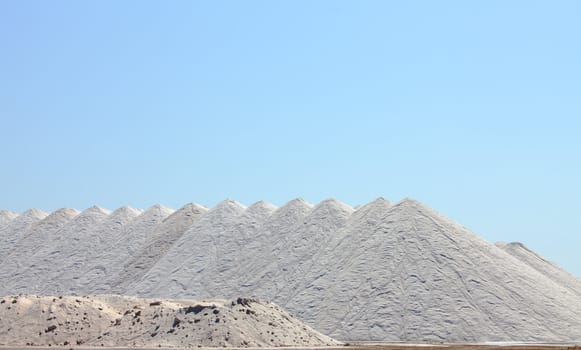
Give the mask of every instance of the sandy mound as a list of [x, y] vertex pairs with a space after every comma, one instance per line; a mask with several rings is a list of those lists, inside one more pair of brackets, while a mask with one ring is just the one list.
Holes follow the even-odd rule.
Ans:
[[294, 318], [274, 304], [250, 299], [240, 298], [232, 301], [218, 300], [201, 301], [148, 299], [108, 295], [99, 296], [66, 297], [30, 296], [6, 297], [0, 299], [0, 345], [11, 346], [39, 345], [66, 346], [82, 345], [87, 346], [194, 347], [262, 347], [338, 345], [336, 341], [315, 331]]

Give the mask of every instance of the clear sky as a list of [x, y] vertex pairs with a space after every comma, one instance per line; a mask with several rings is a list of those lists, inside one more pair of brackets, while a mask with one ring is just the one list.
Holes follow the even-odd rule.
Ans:
[[382, 196], [394, 202], [408, 196], [420, 200], [491, 241], [520, 241], [581, 277], [581, 48], [581, 1], [142, 1], [1, 1], [0, 9], [0, 208], [21, 211], [33, 206], [52, 211], [60, 207], [86, 208], [96, 203], [111, 210], [123, 205], [146, 207], [158, 202], [175, 208], [194, 201], [211, 207], [224, 198], [233, 198], [247, 205], [262, 199], [280, 205], [298, 196], [314, 203], [332, 196], [354, 206]]

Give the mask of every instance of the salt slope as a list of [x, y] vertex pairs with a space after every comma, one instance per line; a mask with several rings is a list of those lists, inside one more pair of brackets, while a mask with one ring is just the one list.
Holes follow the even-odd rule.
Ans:
[[[217, 245], [224, 232], [230, 232], [235, 225], [237, 217], [244, 212], [245, 207], [233, 200], [225, 200], [209, 211], [204, 215], [180, 237], [165, 255], [134, 285], [128, 289], [129, 294], [150, 295], [172, 295], [205, 297], [205, 294], [191, 294], [190, 291], [197, 292], [205, 288], [207, 283], [212, 283], [212, 281], [206, 281], [210, 271], [214, 271], [217, 261]], [[228, 235], [229, 240], [237, 238]]]
[[46, 217], [49, 214], [39, 209], [30, 209], [15, 218], [0, 228], [0, 259], [6, 256], [11, 250], [14, 244], [20, 240], [26, 233], [30, 226]]
[[[337, 275], [345, 275], [343, 279], [350, 281], [357, 281], [357, 286], [350, 292], [345, 288], [345, 293], [363, 293], [362, 301], [369, 296], [365, 291], [365, 284], [369, 284], [372, 278], [381, 278], [381, 271], [376, 274], [368, 274], [370, 257], [364, 258], [368, 253], [368, 245], [374, 246], [380, 243], [371, 241], [372, 237], [369, 234], [381, 221], [392, 205], [383, 198], [379, 198], [374, 201], [356, 210], [341, 227], [327, 244], [322, 247], [317, 260], [310, 273], [302, 276], [302, 284], [297, 287], [295, 297], [285, 303], [300, 317], [307, 319], [312, 323], [322, 322], [327, 331], [337, 333], [347, 328], [351, 322], [344, 316], [353, 309], [363, 309], [367, 303], [358, 304], [353, 297], [348, 296], [343, 300], [337, 300], [341, 293], [333, 294], [328, 293], [329, 283], [337, 283], [338, 278], [328, 272], [335, 269]], [[355, 335], [342, 335], [347, 339], [355, 339]], [[349, 247], [349, 251], [340, 251], [336, 249], [345, 249]], [[299, 276], [286, 277], [289, 278], [299, 278]], [[382, 266], [375, 266], [377, 270]], [[344, 264], [339, 267], [335, 264]], [[385, 339], [385, 334], [380, 336]], [[326, 307], [318, 307], [322, 304]], [[383, 320], [384, 324], [389, 320]]]
[[109, 251], [119, 236], [124, 234], [125, 229], [132, 220], [140, 215], [143, 211], [125, 205], [108, 215], [87, 230], [77, 233], [74, 239], [67, 241], [68, 245], [52, 256], [53, 260], [58, 261], [51, 273], [51, 279], [47, 286], [46, 292], [60, 290], [65, 291], [69, 294], [84, 294], [86, 290], [92, 288], [95, 281], [102, 280], [107, 274], [108, 261], [101, 258], [104, 251]]
[[507, 243], [498, 242], [496, 245], [518, 259], [532, 267], [553, 281], [566, 287], [581, 297], [581, 280], [552, 262], [548, 260], [531, 250], [521, 243], [517, 242]]
[[[377, 219], [365, 229], [357, 228], [321, 257], [317, 265], [326, 267], [314, 272], [316, 280], [300, 292], [287, 307], [324, 332], [340, 339], [378, 339], [400, 341], [564, 341], [581, 339], [581, 298], [489, 243], [416, 201], [404, 200], [386, 211], [378, 203], [366, 209]], [[295, 307], [298, 305], [318, 305], [315, 309]], [[364, 225], [362, 219], [350, 225]]]
[[46, 346], [82, 346], [163, 347], [260, 347], [339, 345], [336, 341], [315, 331], [294, 318], [274, 304], [241, 298], [232, 301], [220, 300], [209, 300], [205, 301], [144, 299], [108, 295], [79, 297], [41, 297], [35, 296], [3, 297], [0, 302], [0, 346], [25, 346], [29, 345]]
[[68, 265], [65, 257], [74, 252], [76, 246], [103, 220], [110, 214], [109, 210], [94, 206], [80, 213], [57, 230], [50, 232], [43, 232], [40, 243], [26, 259], [28, 267], [19, 271], [5, 281], [6, 288], [13, 293], [58, 294], [67, 291], [66, 283], [58, 277], [63, 269]]
[[[280, 247], [286, 245], [286, 240], [290, 238], [297, 227], [304, 224], [304, 220], [312, 210], [313, 205], [301, 199], [294, 199], [276, 210], [267, 218], [263, 219], [263, 223], [254, 229], [251, 237], [240, 250], [234, 260], [234, 266], [239, 267], [224, 272], [223, 280], [229, 282], [230, 286], [239, 286], [241, 292], [250, 292], [256, 288], [257, 282], [262, 280], [264, 288], [275, 288], [273, 284], [267, 285], [270, 280], [262, 278], [267, 263], [277, 261], [277, 255], [280, 250]], [[281, 270], [287, 267], [282, 265]]]
[[139, 255], [148, 239], [154, 230], [170, 215], [175, 211], [170, 208], [156, 204], [129, 222], [117, 236], [110, 239], [107, 245], [100, 251], [100, 255], [90, 265], [94, 268], [98, 268], [101, 272], [98, 278], [87, 281], [84, 288], [78, 291], [81, 294], [109, 292], [113, 286], [109, 282], [116, 276], [118, 276], [123, 270], [126, 262]]
[[228, 281], [228, 285], [238, 285], [234, 277], [230, 274], [242, 268], [239, 258], [242, 251], [246, 251], [247, 244], [255, 239], [257, 233], [261, 228], [263, 224], [272, 214], [277, 208], [273, 205], [264, 201], [260, 201], [249, 207], [235, 219], [234, 224], [227, 230], [219, 232], [217, 236], [205, 236], [200, 239], [205, 243], [201, 244], [201, 249], [211, 249], [214, 254], [208, 262], [205, 273], [216, 277], [212, 280], [202, 279], [193, 280], [194, 284], [203, 285], [208, 292], [212, 294], [224, 286], [223, 281]]
[[132, 284], [150, 270], [167, 252], [170, 248], [185, 232], [189, 228], [202, 216], [206, 213], [208, 209], [196, 203], [189, 203], [181, 208], [165, 219], [155, 228], [147, 238], [143, 249], [137, 254], [124, 263], [123, 269], [117, 275], [110, 275], [107, 283], [111, 288], [110, 292], [117, 293], [122, 293]]

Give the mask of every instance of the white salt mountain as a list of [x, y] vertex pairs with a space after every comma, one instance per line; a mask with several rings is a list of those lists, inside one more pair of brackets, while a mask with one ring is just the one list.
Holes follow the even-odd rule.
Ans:
[[[121, 293], [152, 297], [230, 298], [247, 295], [273, 301], [324, 333], [343, 340], [436, 341], [581, 341], [581, 299], [577, 279], [548, 262], [489, 243], [416, 201], [405, 200], [393, 205], [382, 199], [354, 209], [336, 200], [328, 200], [314, 206], [297, 199], [277, 208], [261, 201], [247, 208], [235, 201], [227, 200], [209, 210], [196, 205], [186, 206], [171, 216], [149, 220], [143, 214], [123, 226], [119, 239], [109, 238], [94, 248], [100, 253], [84, 260], [87, 269], [108, 271], [102, 275], [84, 274], [87, 281], [73, 286], [68, 284], [67, 274], [56, 275], [44, 270], [54, 288], [65, 285], [60, 292], [91, 293]], [[7, 264], [0, 267], [4, 294], [37, 292], [34, 283], [38, 267], [21, 270], [22, 264]], [[62, 229], [57, 231], [64, 249], [71, 249], [73, 231]], [[36, 240], [40, 252], [54, 239], [55, 234], [49, 234], [48, 241]], [[103, 226], [95, 222], [87, 232]]]
[[189, 347], [275, 347], [288, 346], [316, 347], [341, 344], [312, 329], [271, 303], [241, 298], [233, 300], [208, 300], [204, 301], [145, 299], [117, 296], [99, 295], [101, 296], [71, 297], [25, 296], [0, 298], [0, 346], [71, 346], [160, 347], [184, 348]]

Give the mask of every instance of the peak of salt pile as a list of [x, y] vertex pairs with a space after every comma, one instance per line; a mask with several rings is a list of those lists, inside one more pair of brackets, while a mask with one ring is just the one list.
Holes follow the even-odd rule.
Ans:
[[317, 213], [316, 215], [322, 216], [327, 215], [330, 217], [336, 215], [350, 215], [354, 210], [352, 207], [335, 199], [331, 198], [332, 199], [327, 199], [321, 202], [313, 208], [313, 214]]
[[240, 227], [236, 228], [239, 232], [239, 237], [238, 241], [242, 241], [246, 242], [254, 238], [254, 235], [258, 232], [261, 225], [276, 211], [277, 207], [270, 203], [260, 201], [247, 208], [237, 219], [236, 225]]
[[[368, 221], [373, 220], [372, 222], [366, 222], [369, 224], [376, 224], [379, 219], [392, 207], [391, 203], [383, 198], [380, 197], [371, 202], [356, 209], [352, 216], [352, 221], [359, 220], [357, 221], [364, 220]], [[363, 234], [368, 230], [362, 229], [356, 232], [359, 232]]]
[[[247, 208], [234, 200], [225, 200], [209, 210], [196, 204], [187, 205], [176, 212], [157, 206], [122, 222], [112, 219], [118, 213], [132, 210], [117, 211], [92, 222], [80, 220], [81, 214], [44, 234], [29, 228], [0, 267], [1, 293], [48, 292], [46, 286], [63, 292], [88, 293], [121, 293], [154, 297], [234, 298], [241, 294], [272, 300], [323, 332], [340, 339], [359, 340], [472, 342], [495, 341], [562, 342], [581, 341], [581, 301], [579, 279], [519, 244], [494, 245], [418, 201], [407, 199], [395, 203], [379, 198], [355, 210], [332, 198], [314, 206], [301, 199], [292, 200], [279, 208], [265, 202], [258, 202]], [[74, 242], [81, 237], [108, 237], [92, 245], [95, 256], [87, 248], [81, 255], [90, 259], [70, 260], [61, 251], [70, 251], [82, 246]], [[65, 273], [56, 274], [60, 267], [71, 265], [102, 273], [84, 272], [75, 277]], [[1, 228], [1, 232], [18, 221], [18, 216]]]
[[[8, 236], [12, 234], [19, 235], [19, 232], [25, 229], [34, 223], [44, 218], [49, 214], [39, 209], [29, 209], [21, 214], [16, 216], [0, 228], [0, 237]], [[6, 217], [12, 217], [14, 214], [5, 214]]]
[[518, 242], [506, 243], [500, 243], [499, 241], [496, 245], [513, 256], [531, 267], [553, 281], [567, 288], [581, 297], [581, 279], [580, 279], [543, 257], [528, 248], [523, 244]]
[[233, 214], [235, 215], [240, 213], [246, 209], [246, 207], [240, 203], [236, 201], [230, 199], [226, 199], [219, 203], [213, 208], [209, 211], [215, 216], [224, 215], [228, 216]]
[[300, 198], [298, 198], [290, 201], [276, 210], [265, 224], [265, 233], [272, 231], [276, 231], [279, 229], [284, 229], [282, 226], [290, 229], [290, 226], [294, 225], [303, 220], [312, 210], [314, 206]]
[[18, 214], [14, 212], [5, 210], [0, 210], [0, 230], [2, 226], [8, 223], [14, 219], [18, 216]]
[[113, 211], [110, 215], [113, 217], [119, 217], [121, 221], [122, 220], [126, 218], [133, 218], [138, 216], [143, 213], [143, 210], [131, 207], [132, 206], [123, 206]]
[[246, 213], [253, 216], [256, 215], [266, 217], [270, 216], [277, 208], [276, 206], [270, 203], [263, 201], [258, 201], [250, 206], [246, 209]]
[[39, 224], [46, 225], [57, 223], [65, 223], [71, 220], [75, 217], [81, 213], [81, 212], [75, 209], [71, 208], [61, 208], [51, 213], [42, 220]]
[[49, 213], [37, 208], [32, 208], [19, 215], [20, 218], [26, 218], [30, 221], [37, 221], [42, 219], [46, 217]]
[[111, 214], [111, 211], [105, 208], [101, 207], [97, 205], [93, 205], [85, 210], [81, 214], [88, 216], [101, 214], [105, 216]]

